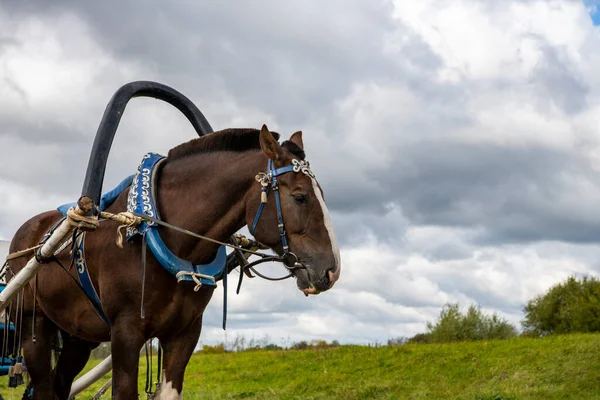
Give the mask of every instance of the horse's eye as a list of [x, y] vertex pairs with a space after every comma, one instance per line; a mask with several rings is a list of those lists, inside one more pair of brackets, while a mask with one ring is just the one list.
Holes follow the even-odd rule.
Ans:
[[298, 203], [303, 204], [307, 202], [306, 196], [303, 194], [297, 194], [293, 195], [294, 200]]

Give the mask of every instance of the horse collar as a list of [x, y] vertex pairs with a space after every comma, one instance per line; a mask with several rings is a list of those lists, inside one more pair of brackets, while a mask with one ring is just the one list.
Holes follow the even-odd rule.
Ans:
[[[189, 261], [181, 259], [171, 252], [163, 241], [158, 230], [158, 226], [155, 222], [144, 220], [139, 226], [127, 228], [127, 240], [131, 240], [135, 235], [144, 235], [151, 251], [162, 266], [176, 278], [178, 282], [187, 281], [197, 284], [193, 290], [197, 290], [203, 285], [216, 287], [216, 280], [220, 278], [226, 274], [226, 264], [227, 254], [224, 246], [219, 247], [213, 261], [202, 265], [194, 265]], [[127, 212], [135, 212], [159, 220], [160, 216], [156, 202], [156, 190], [157, 186], [156, 173], [162, 162], [166, 160], [165, 156], [150, 152], [145, 155], [139, 165], [128, 193]]]

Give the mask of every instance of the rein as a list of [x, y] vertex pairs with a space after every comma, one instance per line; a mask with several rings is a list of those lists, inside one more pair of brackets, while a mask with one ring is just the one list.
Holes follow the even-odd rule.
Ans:
[[[286, 276], [278, 278], [272, 278], [259, 273], [252, 267], [267, 262], [282, 262], [287, 269], [291, 271], [295, 269], [306, 268], [303, 266], [300, 267], [296, 266], [288, 267], [285, 263], [286, 258], [283, 256], [276, 256], [254, 251], [242, 246], [234, 245], [232, 243], [222, 242], [171, 224], [158, 219], [134, 212], [131, 213], [135, 216], [141, 218], [165, 227], [196, 238], [232, 248], [235, 250], [262, 257], [260, 259], [250, 263], [246, 262], [243, 266], [244, 271], [249, 269], [257, 275], [266, 280], [277, 281], [289, 278], [294, 275], [291, 272]], [[266, 249], [267, 247], [255, 241], [250, 241], [251, 245], [251, 248], [257, 248]]]

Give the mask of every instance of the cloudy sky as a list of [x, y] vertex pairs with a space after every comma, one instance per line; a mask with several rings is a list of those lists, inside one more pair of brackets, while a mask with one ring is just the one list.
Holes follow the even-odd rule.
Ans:
[[[496, 311], [518, 325], [525, 302], [570, 275], [600, 274], [600, 35], [598, 1], [456, 0], [204, 1], [150, 2], [10, 1], [0, 2], [0, 238], [9, 240], [20, 225], [33, 214], [78, 199], [93, 138], [108, 99], [124, 82], [153, 79], [179, 89], [196, 103], [215, 128], [268, 126], [286, 136], [303, 129], [306, 153], [323, 188], [341, 244], [343, 268], [341, 279], [332, 291], [306, 299], [291, 282], [247, 281], [240, 295], [230, 295], [228, 332], [221, 331], [221, 289], [216, 294], [206, 314], [202, 343], [232, 340], [238, 334], [282, 343], [319, 338], [347, 343], [385, 342], [389, 338], [421, 333], [446, 302], [477, 303], [486, 311]], [[104, 189], [109, 189], [134, 170], [145, 151], [163, 152], [195, 135], [192, 129], [176, 109], [151, 99], [136, 99], [128, 106], [110, 156]], [[281, 273], [282, 266], [263, 266], [264, 272]]]

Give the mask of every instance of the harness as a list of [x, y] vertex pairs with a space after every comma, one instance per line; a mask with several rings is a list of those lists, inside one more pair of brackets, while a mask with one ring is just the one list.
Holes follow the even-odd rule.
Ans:
[[[127, 203], [127, 211], [143, 220], [138, 226], [127, 226], [126, 240], [130, 241], [138, 235], [142, 235], [142, 248], [143, 280], [145, 280], [146, 245], [162, 266], [177, 279], [177, 282], [190, 281], [196, 284], [195, 291], [204, 285], [215, 287], [218, 280], [223, 280], [224, 288], [224, 327], [225, 322], [227, 274], [237, 266], [229, 267], [225, 247], [233, 247], [235, 259], [241, 268], [237, 291], [239, 293], [243, 277], [250, 270], [260, 277], [271, 280], [279, 280], [291, 277], [294, 270], [306, 268], [294, 253], [290, 252], [283, 218], [277, 177], [290, 172], [302, 173], [314, 179], [308, 161], [293, 159], [291, 165], [276, 169], [273, 161], [269, 159], [266, 173], [258, 173], [255, 178], [261, 185], [261, 201], [249, 232], [254, 236], [256, 228], [266, 204], [269, 191], [273, 190], [276, 206], [278, 229], [283, 249], [283, 256], [274, 256], [256, 252], [228, 243], [220, 242], [170, 224], [161, 220], [156, 203], [156, 178], [158, 170], [167, 157], [151, 152], [145, 155], [139, 165], [136, 174], [129, 176], [114, 189], [103, 196], [100, 209], [101, 213], [112, 204], [123, 190], [130, 184]], [[199, 265], [195, 265], [174, 255], [165, 244], [158, 231], [158, 226], [164, 226], [195, 237], [220, 244], [216, 254], [210, 263]], [[78, 284], [101, 319], [108, 324], [108, 319], [103, 312], [100, 299], [89, 275], [84, 253], [85, 232], [80, 232], [73, 240], [73, 261], [76, 266], [79, 280]], [[288, 269], [289, 274], [281, 278], [269, 278], [257, 272], [253, 267], [259, 264], [271, 261], [279, 261]], [[242, 252], [258, 255], [261, 259], [248, 263]], [[57, 208], [64, 214], [72, 204], [66, 204]], [[63, 218], [44, 236], [45, 240], [49, 237], [54, 227], [61, 222]], [[69, 244], [65, 243], [57, 254]], [[249, 241], [256, 245], [259, 242]]]
[[270, 188], [272, 187], [276, 203], [278, 226], [279, 233], [283, 249], [283, 262], [288, 270], [296, 269], [301, 267], [298, 262], [297, 256], [289, 250], [282, 213], [277, 177], [290, 172], [301, 172], [314, 179], [314, 175], [310, 169], [308, 161], [303, 160], [299, 161], [293, 158], [291, 165], [275, 169], [273, 160], [269, 159], [266, 173], [259, 173], [255, 179], [262, 185], [261, 200], [256, 216], [250, 229], [250, 233], [254, 236], [256, 227], [262, 214], [264, 207], [267, 202], [267, 196]]
[[[227, 260], [227, 256], [225, 246], [220, 246], [214, 258], [209, 264], [195, 265], [178, 257], [170, 251], [162, 239], [158, 230], [158, 224], [151, 220], [144, 219], [138, 226], [127, 227], [126, 241], [130, 241], [137, 235], [143, 235], [148, 246], [153, 254], [162, 266], [177, 279], [177, 282], [187, 281], [196, 283], [194, 290], [197, 291], [203, 285], [217, 287], [216, 281], [223, 276]], [[156, 220], [161, 220], [156, 202], [156, 179], [159, 168], [166, 159], [166, 157], [156, 153], [146, 153], [139, 165], [128, 194], [127, 211], [143, 217], [147, 216]]]

